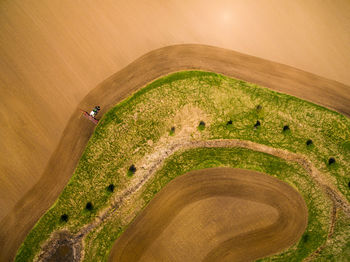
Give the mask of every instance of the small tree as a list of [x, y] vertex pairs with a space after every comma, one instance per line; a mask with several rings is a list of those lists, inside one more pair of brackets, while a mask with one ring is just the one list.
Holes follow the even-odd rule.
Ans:
[[169, 134], [170, 135], [174, 135], [175, 131], [175, 127], [173, 127], [175, 126], [171, 127]]
[[136, 168], [134, 164], [133, 164], [129, 167], [127, 175], [129, 176], [133, 176], [131, 175], [135, 174], [136, 170]]
[[258, 119], [254, 126], [254, 128], [256, 128], [260, 126], [261, 124], [259, 120]]
[[332, 156], [330, 159], [329, 157], [328, 164], [330, 165], [334, 164], [336, 162], [334, 158]]
[[257, 111], [259, 111], [263, 108], [262, 107], [261, 105], [257, 105], [256, 108]]
[[200, 121], [198, 128], [198, 130], [202, 131], [203, 130], [205, 129], [205, 122], [204, 121]]
[[231, 121], [233, 120], [229, 120], [227, 123], [227, 125], [232, 125], [233, 122]]
[[313, 141], [310, 139], [306, 141], [306, 145], [309, 146], [313, 144]]
[[309, 235], [308, 234], [304, 234], [302, 237], [302, 239], [304, 243], [308, 242], [309, 238]]
[[350, 188], [350, 180], [348, 183], [348, 187]]
[[69, 218], [67, 214], [62, 214], [60, 218], [61, 221], [66, 222], [67, 222]]
[[110, 184], [107, 188], [107, 189], [109, 192], [113, 192], [115, 187], [113, 184]]
[[93, 209], [93, 206], [91, 202], [89, 202], [87, 203], [85, 208], [90, 211]]
[[283, 130], [284, 132], [290, 130], [289, 126], [287, 125], [286, 124], [283, 128]]

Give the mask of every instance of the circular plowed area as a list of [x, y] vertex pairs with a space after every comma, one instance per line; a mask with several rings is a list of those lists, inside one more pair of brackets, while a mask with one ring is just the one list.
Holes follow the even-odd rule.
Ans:
[[231, 168], [209, 168], [190, 172], [173, 180], [160, 192], [156, 196], [116, 242], [111, 252], [110, 261], [246, 261], [253, 260], [279, 252], [295, 243], [301, 236], [307, 226], [307, 209], [304, 201], [300, 194], [286, 183], [267, 175], [258, 172]]

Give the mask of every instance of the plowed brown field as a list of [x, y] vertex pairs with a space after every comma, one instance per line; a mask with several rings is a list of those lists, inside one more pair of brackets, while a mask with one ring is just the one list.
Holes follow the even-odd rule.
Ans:
[[238, 169], [224, 168], [213, 168], [193, 171], [175, 179], [166, 186], [149, 204], [114, 244], [110, 257], [110, 261], [213, 261], [249, 261], [275, 253], [289, 247], [299, 239], [307, 225], [307, 210], [304, 200], [297, 191], [284, 182], [258, 172]]
[[[130, 0], [126, 1], [114, 0], [89, 1], [53, 0], [1, 0], [0, 5], [0, 105], [0, 220], [13, 209], [15, 205], [39, 180], [52, 154], [57, 147], [65, 127], [78, 104], [86, 94], [107, 78], [147, 52], [166, 46], [187, 43], [211, 45], [229, 49], [285, 64], [349, 85], [350, 81], [350, 4], [348, 0], [327, 1], [311, 0], [288, 0], [284, 1], [272, 0], [200, 0], [150, 0]], [[90, 104], [84, 109], [89, 109], [95, 105]], [[94, 102], [101, 103], [97, 98]]]
[[94, 124], [82, 117], [79, 108], [88, 108], [95, 104], [99, 104], [102, 108], [101, 114], [107, 111], [118, 102], [156, 78], [175, 71], [189, 69], [201, 69], [216, 72], [255, 83], [317, 103], [336, 110], [350, 117], [350, 87], [328, 79], [318, 76], [284, 65], [258, 58], [219, 48], [200, 45], [178, 45], [155, 50], [143, 56], [102, 83], [87, 95], [71, 116], [58, 145], [51, 157], [47, 166], [39, 181], [17, 202], [14, 208], [5, 218], [0, 221], [0, 261], [8, 261], [15, 256], [16, 251], [27, 234], [36, 222], [55, 201], [73, 173], [86, 144], [94, 129]]
[[[88, 2], [52, 0], [40, 1], [0, 1], [0, 86], [1, 92], [0, 145], [0, 261], [9, 261], [30, 229], [55, 200], [72, 174], [84, 147], [93, 130], [93, 126], [81, 119], [77, 107], [89, 109], [96, 104], [100, 104], [105, 111], [132, 92], [156, 78], [168, 73], [184, 69], [200, 69], [213, 71], [256, 83], [330, 107], [349, 116], [350, 101], [349, 52], [350, 5], [347, 0], [334, 2], [304, 1], [245, 1], [186, 1], [180, 4], [176, 1], [154, 1], [154, 5], [147, 1], [114, 1]], [[163, 48], [148, 53], [126, 67], [125, 66], [141, 55], [160, 47], [182, 43], [208, 44], [236, 50], [265, 58], [261, 59], [236, 52], [202, 45], [181, 45]], [[94, 89], [98, 83], [118, 70], [114, 75]], [[290, 65], [322, 76], [322, 77], [296, 69]], [[264, 59], [273, 60], [290, 66], [275, 63]], [[335, 79], [346, 85], [325, 78]], [[87, 93], [93, 91], [78, 104]]]

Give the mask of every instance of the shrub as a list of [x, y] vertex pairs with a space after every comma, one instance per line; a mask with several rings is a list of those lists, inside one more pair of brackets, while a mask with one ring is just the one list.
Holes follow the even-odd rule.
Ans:
[[309, 146], [313, 144], [313, 141], [310, 139], [306, 141], [306, 145]]
[[350, 189], [350, 182], [349, 180], [348, 186]]
[[113, 184], [110, 184], [107, 188], [107, 189], [109, 192], [113, 192], [115, 187]]
[[174, 135], [175, 131], [175, 127], [173, 127], [175, 126], [171, 127], [169, 134], [170, 135]]
[[89, 202], [87, 203], [85, 208], [90, 211], [93, 209], [93, 206], [91, 202]]
[[283, 130], [284, 132], [290, 130], [289, 126], [287, 125], [286, 124], [283, 128]]
[[231, 121], [233, 120], [229, 120], [227, 123], [227, 125], [232, 125], [233, 122]]
[[67, 214], [62, 214], [60, 218], [61, 221], [66, 222], [67, 222], [69, 218]]
[[129, 171], [133, 173], [137, 172], [136, 171], [136, 168], [134, 164], [133, 164], [129, 167]]
[[202, 131], [203, 130], [205, 129], [205, 122], [204, 121], [200, 121], [198, 128], [198, 130]]
[[332, 156], [330, 159], [329, 157], [328, 164], [330, 165], [335, 163], [335, 160]]
[[257, 111], [259, 111], [263, 108], [262, 107], [261, 105], [257, 105], [256, 108]]
[[259, 120], [258, 119], [254, 126], [254, 128], [256, 128], [260, 126], [261, 124]]
[[136, 168], [134, 164], [133, 164], [129, 167], [127, 175], [129, 176], [133, 176], [131, 175], [135, 174], [136, 170]]
[[309, 235], [308, 234], [304, 234], [302, 237], [302, 240], [305, 244], [309, 239]]

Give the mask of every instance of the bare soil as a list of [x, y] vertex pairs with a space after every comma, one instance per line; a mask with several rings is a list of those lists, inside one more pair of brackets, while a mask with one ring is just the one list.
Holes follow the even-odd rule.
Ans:
[[110, 261], [249, 261], [275, 253], [288, 247], [297, 241], [305, 230], [307, 223], [307, 209], [304, 201], [300, 194], [284, 182], [258, 172], [237, 169], [223, 168], [213, 168], [193, 171], [175, 179], [171, 182], [156, 196], [116, 242], [111, 252]]
[[70, 233], [66, 231], [58, 232], [53, 236], [50, 242], [43, 246], [44, 251], [38, 259], [43, 262], [68, 262], [79, 261], [81, 257], [81, 247], [82, 249], [81, 243], [74, 238]]

